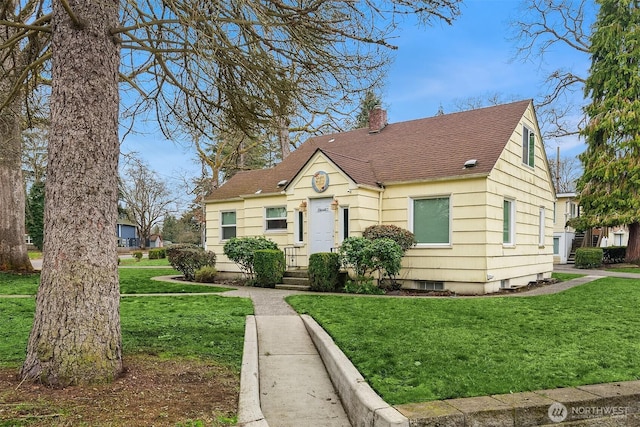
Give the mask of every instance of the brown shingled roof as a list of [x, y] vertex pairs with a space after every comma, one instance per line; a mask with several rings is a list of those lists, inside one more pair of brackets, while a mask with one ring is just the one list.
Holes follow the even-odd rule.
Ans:
[[[358, 184], [374, 185], [378, 182], [386, 183], [427, 180], [468, 175], [487, 174], [491, 171], [531, 101], [527, 100], [491, 107], [390, 124], [377, 133], [369, 133], [367, 128], [310, 138], [279, 164], [270, 169], [240, 172], [219, 188], [210, 193], [209, 200], [222, 200], [255, 193], [260, 189], [264, 194], [282, 191], [276, 184], [283, 180], [291, 181], [310, 158], [319, 149]], [[463, 170], [464, 163], [471, 159], [477, 159], [477, 167]]]

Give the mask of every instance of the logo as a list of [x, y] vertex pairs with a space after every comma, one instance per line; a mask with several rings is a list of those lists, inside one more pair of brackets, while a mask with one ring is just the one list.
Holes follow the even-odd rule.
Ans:
[[566, 406], [558, 402], [554, 402], [556, 403], [551, 404], [548, 410], [548, 416], [551, 421], [558, 423], [563, 421], [567, 418], [568, 412]]
[[315, 191], [319, 193], [324, 192], [328, 188], [329, 184], [329, 176], [326, 172], [322, 171], [318, 171], [313, 175], [312, 180], [312, 186]]

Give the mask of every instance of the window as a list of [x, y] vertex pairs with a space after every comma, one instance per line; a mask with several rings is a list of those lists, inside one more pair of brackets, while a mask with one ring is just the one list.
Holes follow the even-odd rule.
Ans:
[[341, 241], [349, 237], [349, 206], [341, 206], [340, 209], [339, 223], [340, 235], [340, 241]]
[[228, 211], [226, 212], [221, 212], [221, 231], [220, 235], [222, 240], [228, 240], [236, 236], [236, 211]]
[[437, 291], [440, 290], [444, 290], [444, 282], [440, 281], [432, 281], [427, 280], [423, 281], [418, 281], [417, 284], [417, 289], [422, 290], [433, 290]]
[[304, 212], [300, 210], [295, 210], [295, 222], [294, 226], [295, 230], [295, 244], [299, 244], [304, 242]]
[[266, 208], [266, 231], [281, 231], [287, 229], [286, 207], [282, 206], [278, 207], [272, 207]]
[[412, 230], [419, 244], [450, 244], [450, 197], [436, 197], [438, 198], [418, 199], [413, 199], [412, 216]]
[[514, 245], [514, 223], [515, 201], [507, 199], [505, 199], [503, 203], [503, 244], [508, 245]]
[[533, 131], [524, 126], [523, 127], [523, 155], [522, 159], [523, 163], [531, 167], [534, 167], [535, 151], [535, 136]]
[[553, 254], [555, 255], [559, 255], [560, 253], [560, 237], [555, 237], [554, 235], [553, 242]]
[[544, 207], [540, 207], [539, 214], [539, 246], [542, 247], [545, 245], [545, 209]]

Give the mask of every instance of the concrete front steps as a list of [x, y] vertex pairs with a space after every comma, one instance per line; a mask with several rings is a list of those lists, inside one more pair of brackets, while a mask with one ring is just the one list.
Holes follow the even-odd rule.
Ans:
[[308, 291], [310, 288], [309, 281], [308, 270], [298, 269], [300, 270], [286, 270], [281, 284], [277, 284], [275, 287], [276, 289], [287, 290]]

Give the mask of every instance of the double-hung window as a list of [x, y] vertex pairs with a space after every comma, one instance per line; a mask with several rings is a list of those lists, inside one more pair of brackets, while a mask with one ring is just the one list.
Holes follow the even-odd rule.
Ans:
[[221, 240], [228, 240], [236, 236], [236, 228], [237, 224], [236, 215], [236, 211], [222, 211], [221, 214], [221, 233], [220, 231]]
[[280, 206], [276, 207], [267, 207], [265, 213], [266, 222], [265, 229], [268, 231], [283, 231], [287, 229], [287, 214], [285, 206]]
[[440, 196], [442, 197], [424, 198], [420, 198], [412, 199], [411, 210], [411, 227], [418, 244], [429, 245], [451, 245], [451, 240], [450, 223], [451, 213], [449, 196]]
[[535, 136], [534, 132], [525, 126], [523, 126], [523, 130], [522, 134], [523, 140], [522, 148], [523, 148], [522, 162], [530, 167], [534, 167], [535, 153]]

